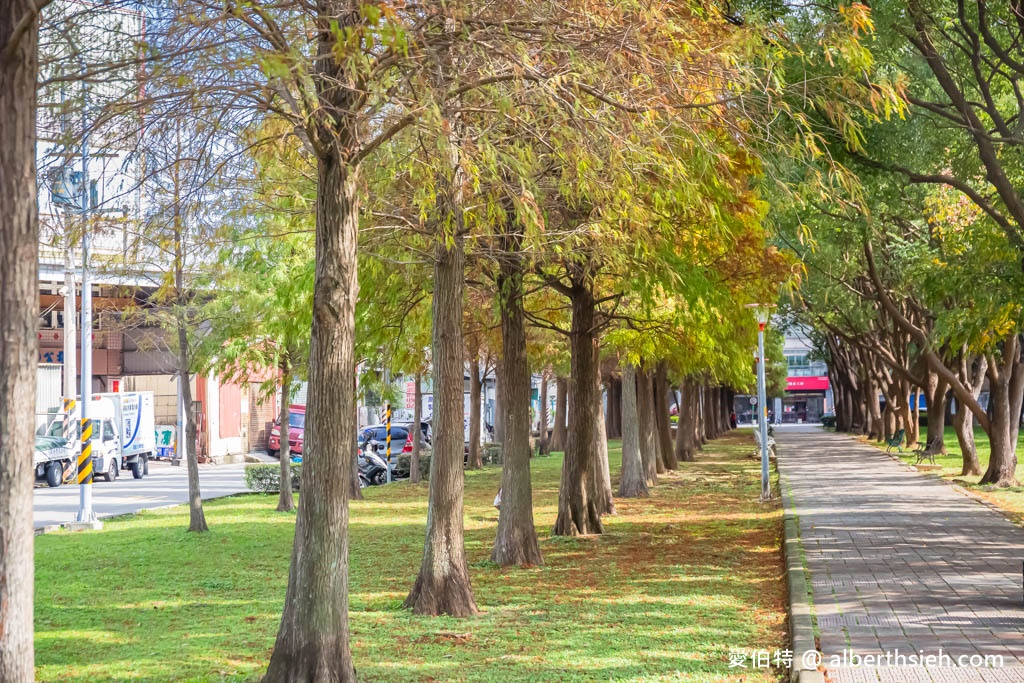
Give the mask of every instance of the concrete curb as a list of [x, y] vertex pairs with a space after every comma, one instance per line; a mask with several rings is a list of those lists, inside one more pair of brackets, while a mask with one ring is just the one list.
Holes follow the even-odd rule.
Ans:
[[804, 554], [799, 532], [799, 524], [787, 479], [782, 469], [777, 464], [784, 512], [784, 546], [789, 597], [790, 627], [790, 634], [793, 653], [793, 667], [790, 673], [790, 682], [795, 683], [824, 683], [825, 677], [823, 671], [808, 668], [803, 661], [803, 654], [809, 651], [816, 651], [814, 632], [814, 611], [811, 603], [807, 578], [804, 568]]

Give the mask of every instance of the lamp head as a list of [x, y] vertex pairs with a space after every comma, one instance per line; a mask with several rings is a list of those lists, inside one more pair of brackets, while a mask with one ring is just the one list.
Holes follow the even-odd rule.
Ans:
[[773, 304], [755, 303], [751, 303], [744, 307], [754, 309], [755, 318], [759, 324], [759, 329], [763, 330], [770, 318], [771, 313], [771, 309], [775, 307]]

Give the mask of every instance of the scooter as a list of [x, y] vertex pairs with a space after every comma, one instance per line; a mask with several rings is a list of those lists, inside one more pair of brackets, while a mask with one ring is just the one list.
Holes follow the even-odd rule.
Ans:
[[376, 453], [376, 444], [374, 440], [367, 442], [358, 457], [358, 470], [361, 483], [365, 480], [368, 485], [381, 485], [388, 482], [388, 466], [384, 459]]

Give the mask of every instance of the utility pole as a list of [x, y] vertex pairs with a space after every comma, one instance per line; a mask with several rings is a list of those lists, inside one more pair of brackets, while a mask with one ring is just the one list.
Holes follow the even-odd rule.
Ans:
[[77, 311], [75, 276], [73, 261], [73, 248], [70, 236], [66, 236], [64, 287], [64, 353], [63, 357], [64, 373], [64, 396], [70, 398], [76, 397], [77, 391], [77, 365], [76, 361], [77, 345], [76, 335], [77, 325], [76, 319]]
[[96, 516], [92, 506], [92, 423], [88, 416], [92, 385], [92, 317], [91, 288], [89, 268], [90, 226], [89, 218], [90, 206], [90, 190], [88, 173], [89, 155], [87, 122], [88, 84], [83, 80], [81, 167], [81, 212], [83, 228], [82, 241], [82, 275], [81, 368], [81, 391], [80, 404], [81, 426], [81, 448], [78, 458], [78, 483], [80, 487], [80, 506], [75, 522], [90, 524], [96, 522]]
[[63, 384], [64, 412], [63, 436], [73, 457], [63, 472], [63, 478], [67, 480], [75, 476], [77, 469], [77, 459], [79, 440], [75, 420], [77, 388], [77, 370], [76, 355], [77, 349], [76, 332], [77, 328], [76, 319], [77, 313], [72, 241], [70, 235], [65, 236], [65, 283], [62, 289], [64, 296], [63, 359], [64, 380]]
[[761, 462], [761, 492], [760, 501], [765, 502], [771, 500], [771, 492], [769, 476], [769, 459], [766, 388], [766, 370], [764, 336], [766, 326], [770, 319], [770, 313], [771, 305], [755, 303], [745, 306], [753, 309], [758, 325], [757, 376], [758, 400], [757, 404], [758, 414], [758, 426], [760, 440]]
[[769, 473], [766, 388], [765, 364], [764, 331], [767, 320], [761, 320], [759, 315], [758, 346], [758, 378], [759, 424], [761, 447], [761, 501], [767, 501], [771, 499], [771, 493], [769, 479]]

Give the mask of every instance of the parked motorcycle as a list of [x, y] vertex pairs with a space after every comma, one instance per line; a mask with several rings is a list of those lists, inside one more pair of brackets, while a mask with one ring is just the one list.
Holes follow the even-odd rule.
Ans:
[[376, 453], [376, 444], [375, 440], [370, 440], [365, 444], [358, 457], [358, 469], [361, 485], [364, 480], [370, 485], [381, 485], [388, 482], [388, 466], [384, 459]]

